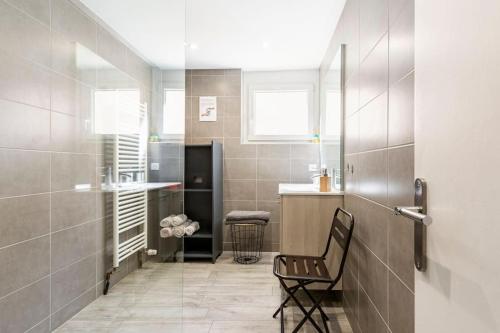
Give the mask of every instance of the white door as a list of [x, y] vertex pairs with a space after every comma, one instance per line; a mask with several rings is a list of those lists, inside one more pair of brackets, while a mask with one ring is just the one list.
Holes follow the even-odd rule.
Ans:
[[428, 270], [424, 273], [415, 271], [416, 333], [479, 332], [477, 333], [500, 332], [500, 0], [416, 0], [416, 17], [415, 146], [415, 175], [428, 181], [428, 213], [433, 219], [433, 224], [427, 228]]

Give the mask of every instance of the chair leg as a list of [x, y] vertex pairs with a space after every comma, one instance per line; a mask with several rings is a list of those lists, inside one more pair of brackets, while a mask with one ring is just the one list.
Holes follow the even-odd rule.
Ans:
[[[315, 302], [315, 303], [307, 313], [305, 313], [305, 317], [299, 323], [293, 333], [296, 333], [303, 325], [308, 319], [314, 324], [316, 324], [315, 323], [310, 316], [311, 316], [314, 311], [318, 308], [320, 308], [320, 304], [324, 297], [324, 296], [325, 295], [321, 296], [319, 300]], [[334, 284], [330, 284], [330, 285], [326, 290], [328, 293], [334, 286]], [[317, 325], [314, 325], [318, 330]], [[319, 330], [320, 332], [322, 331], [320, 330]]]
[[326, 332], [329, 333], [329, 330], [327, 322], [329, 319], [327, 315], [324, 312], [320, 304], [314, 298], [310, 292], [306, 289], [304, 285], [301, 285], [301, 287], [309, 298], [313, 303], [314, 304], [318, 304], [318, 309], [321, 315], [322, 319], [325, 329]]
[[[277, 318], [276, 317], [283, 307], [286, 307], [286, 305], [290, 299], [290, 296], [287, 296], [287, 298], [285, 300], [275, 312], [273, 315], [273, 318]], [[291, 292], [295, 293], [298, 289], [299, 287], [299, 285], [293, 286], [295, 287], [290, 288]]]

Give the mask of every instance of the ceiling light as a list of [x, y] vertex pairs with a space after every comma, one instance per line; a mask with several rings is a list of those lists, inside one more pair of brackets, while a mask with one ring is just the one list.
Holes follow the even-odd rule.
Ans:
[[270, 45], [270, 43], [266, 41], [265, 40], [262, 44], [263, 49], [264, 48], [268, 48]]
[[190, 43], [189, 45], [190, 49], [194, 50], [197, 49], [198, 49], [198, 45], [194, 43]]

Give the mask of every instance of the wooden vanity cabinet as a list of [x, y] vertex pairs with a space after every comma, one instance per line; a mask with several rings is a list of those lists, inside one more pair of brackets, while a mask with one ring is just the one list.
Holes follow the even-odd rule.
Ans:
[[[280, 253], [285, 254], [306, 255], [319, 256], [323, 254], [325, 248], [334, 214], [337, 207], [343, 207], [343, 195], [280, 195], [281, 205], [280, 246]], [[331, 246], [329, 255], [327, 257], [327, 266], [332, 275], [337, 271], [338, 264], [341, 259], [337, 247]], [[327, 287], [323, 283], [320, 288], [316, 287], [312, 289], [323, 289]], [[341, 289], [341, 280], [334, 289]]]

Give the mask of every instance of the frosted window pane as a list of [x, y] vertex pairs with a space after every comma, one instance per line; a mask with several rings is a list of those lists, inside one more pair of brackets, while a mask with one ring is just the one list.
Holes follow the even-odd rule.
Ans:
[[185, 122], [184, 118], [185, 112], [185, 94], [184, 90], [165, 90], [165, 94], [163, 110], [163, 133], [171, 135], [183, 135], [185, 131]]
[[140, 92], [137, 90], [97, 90], [94, 94], [94, 118], [95, 132], [98, 134], [123, 134], [138, 133], [140, 130]]
[[340, 125], [341, 115], [341, 96], [340, 91], [336, 90], [327, 91], [326, 98], [326, 108], [325, 131], [325, 135], [329, 137], [340, 137], [341, 123]]
[[259, 91], [255, 92], [255, 135], [305, 135], [309, 134], [309, 110], [308, 91], [304, 90], [289, 90], [287, 91]]

